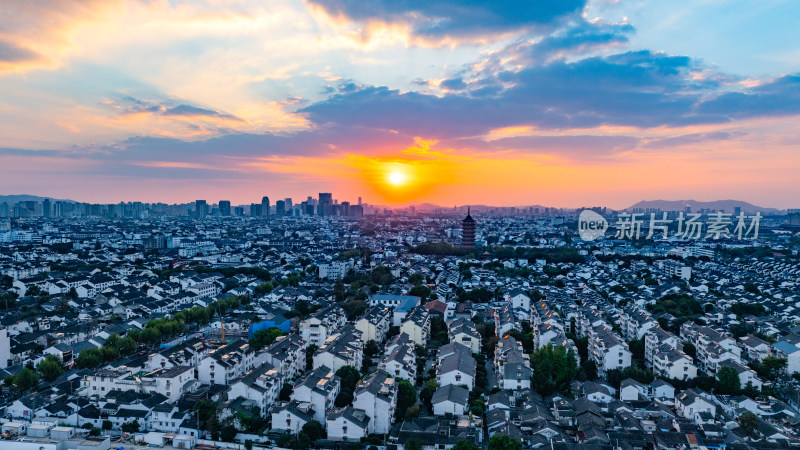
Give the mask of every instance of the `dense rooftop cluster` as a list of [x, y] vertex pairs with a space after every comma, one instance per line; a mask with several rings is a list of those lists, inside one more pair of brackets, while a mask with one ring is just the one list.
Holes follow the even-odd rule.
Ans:
[[6, 223], [8, 241], [0, 246], [0, 369], [5, 380], [0, 401], [4, 438], [41, 442], [121, 440], [180, 447], [219, 442], [261, 443], [291, 448], [351, 446], [355, 448], [663, 448], [786, 448], [800, 444], [800, 315], [798, 237], [765, 221], [758, 240], [602, 240], [585, 243], [577, 237], [576, 215], [488, 215], [475, 212], [475, 246], [461, 246], [462, 214], [349, 217], [209, 217], [203, 220], [164, 218], [119, 220], [18, 218]]

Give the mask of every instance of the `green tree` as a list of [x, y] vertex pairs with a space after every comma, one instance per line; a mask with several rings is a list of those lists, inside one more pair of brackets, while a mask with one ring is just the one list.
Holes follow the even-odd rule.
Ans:
[[475, 446], [472, 442], [465, 440], [459, 440], [452, 448], [452, 450], [479, 450], [479, 447]]
[[417, 285], [412, 287], [409, 291], [409, 295], [420, 297], [423, 304], [428, 298], [432, 291], [426, 286], [422, 285]]
[[341, 281], [337, 281], [334, 285], [333, 291], [335, 302], [339, 303], [343, 302], [346, 298], [346, 291], [344, 283]]
[[225, 442], [233, 442], [236, 435], [239, 431], [232, 425], [228, 424], [221, 428], [220, 433], [220, 439]]
[[81, 351], [75, 361], [76, 366], [79, 368], [87, 368], [89, 369], [98, 367], [102, 361], [102, 355], [99, 349], [93, 348]]
[[427, 407], [430, 412], [432, 406], [431, 401], [433, 395], [439, 386], [438, 382], [433, 378], [426, 381], [424, 385], [419, 394], [420, 401]]
[[263, 330], [258, 330], [248, 342], [251, 347], [256, 351], [259, 351], [264, 348], [272, 344], [276, 339], [284, 334], [281, 330], [275, 327], [271, 327]]
[[622, 381], [628, 378], [630, 378], [643, 384], [648, 384], [654, 381], [655, 378], [650, 371], [634, 365], [621, 369], [614, 369], [607, 371], [606, 376], [607, 381], [615, 388], [619, 388]]
[[575, 356], [573, 350], [568, 350], [562, 346], [555, 347], [551, 345], [547, 345], [534, 352], [531, 356], [531, 363], [534, 370], [533, 382], [535, 390], [543, 396], [551, 395], [556, 392], [569, 392], [569, 388], [571, 381], [575, 379], [578, 373], [578, 368]]
[[302, 428], [302, 432], [306, 434], [311, 441], [316, 441], [323, 438], [325, 436], [325, 432], [324, 427], [317, 421], [313, 420], [304, 424]]
[[586, 380], [593, 381], [598, 378], [598, 369], [596, 364], [594, 360], [587, 360], [581, 364], [581, 369]]
[[381, 285], [387, 285], [391, 283], [393, 278], [391, 271], [388, 267], [381, 265], [374, 268], [370, 274], [370, 280], [374, 283]]
[[423, 450], [423, 446], [421, 442], [415, 438], [411, 438], [406, 440], [403, 444], [403, 446], [404, 450]]
[[109, 420], [103, 420], [102, 425], [102, 429], [105, 430], [111, 430], [113, 427], [113, 423]]
[[645, 346], [644, 341], [637, 339], [633, 339], [628, 342], [629, 348], [633, 359], [644, 361]]
[[446, 324], [442, 318], [437, 315], [433, 315], [430, 320], [430, 335], [432, 339], [436, 340], [438, 344], [443, 345], [449, 343], [448, 328]]
[[135, 421], [124, 423], [121, 427], [122, 431], [128, 433], [135, 433], [140, 431], [140, 424], [137, 420], [133, 420]]
[[368, 305], [366, 301], [366, 294], [361, 290], [356, 292], [363, 294], [365, 298], [361, 299], [357, 298], [354, 298], [346, 302], [342, 307], [347, 315], [348, 319], [352, 320], [364, 314], [368, 308]]
[[284, 401], [289, 401], [291, 395], [293, 391], [293, 386], [287, 383], [282, 386], [280, 393], [279, 391], [279, 400]]
[[740, 415], [737, 419], [738, 424], [741, 429], [745, 432], [747, 436], [753, 438], [757, 437], [758, 421], [759, 420], [757, 416], [751, 412], [748, 411]]
[[38, 385], [39, 381], [39, 375], [34, 371], [28, 368], [24, 368], [21, 372], [14, 377], [14, 385], [18, 390], [22, 391], [26, 391], [30, 389], [34, 388]]
[[54, 355], [49, 354], [37, 364], [37, 370], [45, 381], [51, 382], [58, 378], [63, 372], [63, 365], [61, 359]]
[[694, 359], [696, 358], [696, 348], [694, 344], [688, 341], [686, 341], [682, 343], [683, 347], [683, 350], [686, 355]]
[[254, 293], [256, 297], [261, 297], [267, 294], [272, 291], [273, 287], [271, 282], [264, 282], [266, 283], [261, 283], [256, 286], [254, 290]]
[[512, 438], [510, 436], [501, 434], [495, 434], [489, 441], [488, 446], [488, 450], [522, 450], [522, 445], [520, 441]]
[[772, 356], [765, 357], [761, 364], [756, 368], [759, 374], [766, 377], [771, 380], [775, 380], [784, 372], [787, 365], [787, 360], [785, 359]]
[[718, 370], [717, 375], [718, 379], [715, 386], [716, 390], [716, 393], [723, 395], [734, 395], [738, 394], [741, 388], [740, 379], [737, 370], [730, 366], [725, 366]]
[[308, 370], [309, 371], [313, 369], [313, 357], [314, 353], [318, 350], [318, 346], [314, 344], [310, 344], [306, 349], [306, 370]]
[[398, 383], [398, 390], [395, 414], [398, 419], [403, 417], [408, 413], [408, 409], [416, 403], [417, 395], [416, 390], [412, 384], [408, 381], [401, 378]]
[[380, 347], [375, 340], [370, 339], [366, 343], [364, 347], [364, 356], [371, 361], [372, 359], [380, 353]]
[[346, 365], [336, 371], [336, 375], [340, 377], [341, 381], [341, 389], [344, 390], [346, 389], [352, 392], [361, 378], [361, 375], [358, 369], [352, 366]]

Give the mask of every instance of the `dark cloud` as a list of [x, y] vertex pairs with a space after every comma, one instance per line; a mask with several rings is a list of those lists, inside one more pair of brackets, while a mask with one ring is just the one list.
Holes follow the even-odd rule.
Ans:
[[18, 46], [11, 42], [3, 40], [0, 40], [0, 62], [16, 63], [34, 61], [43, 59], [42, 55], [34, 51]]
[[366, 87], [352, 93], [341, 93], [299, 110], [316, 123], [398, 130], [409, 135], [417, 135], [435, 138], [450, 138], [481, 135], [495, 128], [525, 125], [551, 129], [588, 128], [604, 125], [620, 125], [642, 127], [669, 125], [673, 126], [726, 121], [726, 115], [695, 112], [695, 107], [708, 92], [708, 86], [696, 84], [689, 75], [692, 64], [689, 58], [643, 51], [582, 59], [576, 62], [556, 61], [547, 65], [529, 67], [516, 72], [503, 71], [475, 82], [479, 90], [451, 93], [440, 97], [418, 92], [402, 92], [384, 87]]
[[453, 79], [448, 79], [441, 82], [440, 86], [445, 89], [453, 91], [459, 91], [465, 89], [468, 85], [460, 78], [451, 78]]
[[578, 17], [585, 6], [587, 0], [506, 0], [502, 1], [486, 0], [306, 0], [313, 4], [319, 6], [329, 15], [335, 17], [343, 17], [356, 22], [380, 21], [384, 22], [409, 24], [414, 35], [436, 39], [446, 37], [467, 37], [474, 38], [484, 34], [492, 34], [551, 27], [562, 22], [567, 18]]
[[541, 65], [553, 60], [585, 55], [602, 50], [627, 44], [629, 40], [627, 36], [635, 31], [634, 27], [628, 24], [592, 23], [582, 20], [538, 40], [524, 40], [512, 44], [494, 55], [487, 61], [481, 61], [484, 73], [497, 70], [504, 64], [522, 65], [526, 66]]
[[557, 154], [582, 159], [595, 159], [636, 148], [640, 141], [638, 138], [626, 136], [579, 135], [550, 136], [536, 135], [532, 136], [523, 136], [504, 138], [491, 141], [491, 145], [497, 149], [522, 150], [528, 153], [547, 154]]
[[713, 141], [725, 141], [735, 139], [746, 135], [746, 133], [740, 132], [736, 132], [716, 131], [718, 132], [696, 133], [666, 138], [661, 138], [651, 139], [642, 145], [643, 148], [649, 148], [656, 149], [669, 148], [697, 144]]
[[773, 81], [742, 92], [734, 92], [722, 94], [701, 104], [698, 110], [704, 113], [722, 115], [737, 119], [749, 118], [765, 116], [783, 116], [800, 114], [800, 74], [790, 74], [778, 78]]
[[[123, 96], [119, 100], [110, 102], [110, 105], [122, 114], [130, 114], [149, 113], [162, 116], [186, 119], [202, 117], [222, 119], [243, 122], [243, 120], [233, 115], [211, 109], [191, 105], [183, 103], [174, 105], [174, 100], [169, 98], [164, 97], [160, 98], [156, 95], [157, 99], [153, 100], [147, 99], [141, 99], [131, 96]], [[195, 125], [190, 125], [190, 127], [200, 128]]]
[[207, 109], [183, 104], [166, 109], [162, 114], [164, 116], [182, 116], [186, 117], [203, 116], [213, 117], [239, 121], [241, 121], [241, 119], [229, 114], [222, 113], [217, 111]]

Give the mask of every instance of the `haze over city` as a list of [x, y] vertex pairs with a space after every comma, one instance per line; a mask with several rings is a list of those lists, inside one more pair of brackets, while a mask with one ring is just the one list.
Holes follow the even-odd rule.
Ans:
[[315, 192], [336, 192], [339, 197], [386, 205], [427, 202], [445, 205], [478, 203], [502, 206], [540, 204], [569, 207], [592, 205], [625, 208], [642, 199], [742, 200], [764, 207], [793, 208], [800, 193], [797, 122], [800, 111], [800, 37], [795, 28], [800, 6], [793, 1], [709, 2], [676, 5], [652, 1], [474, 2], [407, 2], [323, 0], [254, 2], [90, 1], [59, 0], [47, 2], [5, 2], [0, 13], [0, 194], [29, 194], [101, 203], [132, 201], [177, 203], [222, 198], [246, 205], [263, 194], [299, 198]]

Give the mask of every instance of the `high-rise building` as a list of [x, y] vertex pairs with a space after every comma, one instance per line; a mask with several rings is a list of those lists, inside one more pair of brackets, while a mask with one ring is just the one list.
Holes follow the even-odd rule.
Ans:
[[363, 206], [361, 205], [351, 205], [350, 210], [352, 217], [359, 218], [363, 218], [364, 213]]
[[252, 203], [251, 202], [250, 209], [250, 215], [253, 217], [258, 217], [263, 215], [262, 210], [262, 204]]
[[463, 219], [462, 224], [462, 247], [471, 248], [475, 246], [475, 230], [476, 224], [470, 213], [470, 209], [468, 206], [468, 215]]
[[333, 204], [332, 193], [319, 193], [319, 197], [318, 214], [320, 216], [330, 216], [331, 214]]
[[262, 199], [260, 211], [262, 213], [258, 215], [268, 216], [270, 213], [270, 201], [268, 196], [264, 196]]
[[42, 211], [43, 217], [48, 218], [52, 217], [52, 207], [50, 199], [44, 199], [42, 203]]
[[285, 210], [288, 215], [291, 215], [291, 211], [293, 206], [293, 203], [291, 198], [286, 198], [285, 200], [284, 198]]
[[285, 204], [284, 200], [279, 200], [275, 202], [275, 215], [279, 217], [284, 216], [286, 215]]
[[342, 202], [340, 205], [340, 215], [348, 217], [349, 216], [351, 216], [351, 206], [349, 202]]
[[198, 219], [203, 219], [206, 217], [207, 213], [207, 204], [206, 200], [196, 200], [195, 205], [195, 217]]
[[220, 216], [230, 216], [231, 214], [231, 205], [230, 201], [224, 200], [220, 200], [219, 203]]

